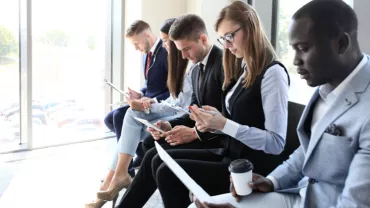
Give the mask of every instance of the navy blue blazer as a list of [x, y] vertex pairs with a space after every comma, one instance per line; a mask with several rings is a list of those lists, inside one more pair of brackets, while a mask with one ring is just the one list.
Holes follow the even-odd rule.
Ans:
[[[149, 68], [148, 74], [148, 78], [145, 78], [145, 86], [141, 90], [145, 97], [156, 98], [158, 101], [167, 99], [169, 96], [169, 92], [167, 87], [168, 67], [167, 57], [168, 55], [166, 49], [162, 47], [162, 40], [160, 40], [154, 51]], [[145, 68], [147, 60], [147, 56], [146, 53], [143, 57], [143, 66], [144, 78], [145, 76]]]

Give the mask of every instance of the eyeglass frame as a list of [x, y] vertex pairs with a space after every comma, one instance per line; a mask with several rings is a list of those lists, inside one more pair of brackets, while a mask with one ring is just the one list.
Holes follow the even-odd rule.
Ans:
[[[225, 35], [226, 36], [222, 36], [219, 38], [217, 38], [217, 40], [220, 44], [224, 46], [226, 42], [232, 43], [234, 40], [234, 38], [237, 32], [241, 29], [243, 28], [241, 27], [238, 28], [238, 29], [233, 32], [230, 33]], [[221, 42], [224, 41], [224, 43]], [[231, 40], [228, 40], [229, 39]]]

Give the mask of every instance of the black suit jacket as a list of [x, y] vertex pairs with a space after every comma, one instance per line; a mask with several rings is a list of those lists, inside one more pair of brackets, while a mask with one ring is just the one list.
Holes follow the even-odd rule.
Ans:
[[[217, 47], [218, 46], [213, 46], [209, 55], [207, 63], [205, 67], [204, 81], [202, 83], [202, 87], [199, 86], [199, 80], [200, 68], [198, 64], [194, 66], [192, 74], [192, 80], [193, 92], [192, 96], [191, 105], [195, 104], [198, 106], [207, 105], [212, 106], [216, 108], [220, 111], [222, 111], [222, 87], [224, 79], [222, 63], [222, 50]], [[194, 121], [190, 119], [189, 115], [185, 115], [169, 121], [172, 127], [179, 125], [184, 125], [190, 127], [194, 127], [195, 123]], [[205, 133], [197, 132], [201, 140], [204, 141], [209, 140], [214, 138], [219, 135], [209, 133]]]

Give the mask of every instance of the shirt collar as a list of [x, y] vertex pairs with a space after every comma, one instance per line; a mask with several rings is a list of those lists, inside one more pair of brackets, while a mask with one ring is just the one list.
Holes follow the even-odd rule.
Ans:
[[209, 56], [211, 51], [212, 51], [213, 47], [213, 45], [212, 45], [208, 53], [201, 62], [198, 63], [198, 64], [202, 63], [204, 65], [204, 69], [203, 69], [204, 71], [206, 67], [205, 67], [208, 61]]
[[363, 67], [367, 62], [368, 61], [366, 55], [363, 55], [363, 57], [361, 61], [360, 62], [350, 74], [335, 88], [332, 85], [328, 84], [321, 85], [319, 88], [319, 93], [321, 98], [326, 102], [331, 102], [335, 100], [345, 88], [353, 78]]
[[155, 43], [153, 45], [150, 50], [151, 53], [154, 54], [154, 52], [158, 44], [160, 39], [158, 38], [157, 38]]

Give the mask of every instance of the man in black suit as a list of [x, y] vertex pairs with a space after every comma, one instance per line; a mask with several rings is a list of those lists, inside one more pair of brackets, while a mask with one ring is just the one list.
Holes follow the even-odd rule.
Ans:
[[[171, 39], [182, 53], [183, 58], [187, 58], [194, 64], [192, 72], [192, 78], [193, 92], [191, 105], [208, 105], [213, 106], [221, 111], [221, 100], [223, 79], [222, 56], [222, 50], [215, 46], [209, 43], [208, 37], [204, 22], [200, 17], [192, 14], [189, 14], [178, 17], [172, 25], [169, 33]], [[153, 136], [161, 141], [162, 145], [165, 149], [174, 148], [200, 149], [201, 148], [216, 148], [220, 146], [218, 139], [211, 139], [218, 135], [210, 134], [203, 134], [197, 131], [195, 127], [195, 122], [191, 120], [187, 114], [183, 116], [167, 122], [160, 121], [156, 123], [160, 128], [166, 131], [165, 135], [158, 132], [152, 131]], [[141, 167], [138, 172], [132, 183], [125, 193], [119, 207], [129, 207], [134, 208], [143, 206], [158, 187], [152, 173], [152, 160], [157, 154], [156, 149], [153, 148], [145, 154]]]
[[[118, 141], [121, 135], [121, 131], [124, 117], [128, 108], [130, 107], [134, 109], [144, 111], [144, 107], [141, 100], [156, 98], [158, 101], [168, 99], [169, 93], [167, 86], [167, 76], [168, 70], [167, 53], [166, 49], [162, 47], [162, 40], [154, 35], [151, 30], [149, 24], [141, 20], [134, 21], [126, 31], [126, 37], [137, 50], [144, 54], [142, 63], [145, 77], [145, 86], [138, 92], [135, 91], [129, 88], [129, 92], [130, 100], [129, 105], [125, 105], [110, 112], [106, 117], [104, 121], [106, 125], [111, 131], [115, 133]], [[136, 163], [140, 165], [143, 152], [140, 144], [136, 152], [137, 156]], [[135, 174], [131, 163], [129, 169], [129, 174], [133, 177]]]

